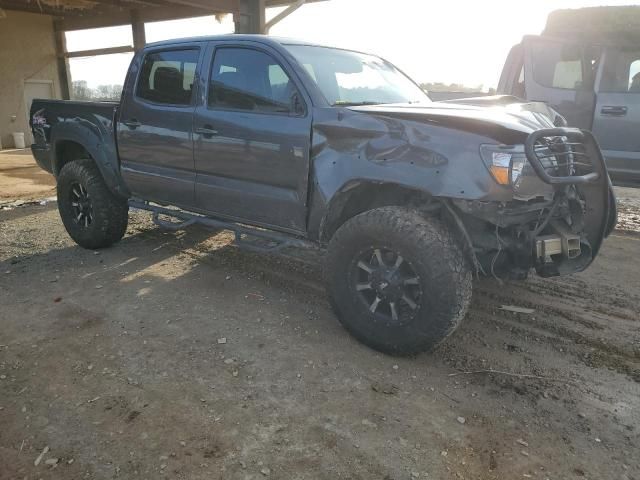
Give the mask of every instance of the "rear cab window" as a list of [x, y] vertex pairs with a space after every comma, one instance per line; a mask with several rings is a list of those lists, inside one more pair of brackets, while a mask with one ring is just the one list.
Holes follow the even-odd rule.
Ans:
[[136, 97], [156, 104], [175, 105], [191, 105], [192, 101], [195, 76], [199, 55], [199, 48], [177, 50], [157, 51], [146, 53], [140, 73], [136, 90]]

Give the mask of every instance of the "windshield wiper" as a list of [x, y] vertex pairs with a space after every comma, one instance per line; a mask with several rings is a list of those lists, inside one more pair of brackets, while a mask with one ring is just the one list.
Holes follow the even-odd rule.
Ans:
[[361, 101], [357, 102], [353, 101], [338, 101], [331, 105], [334, 106], [341, 106], [345, 107], [352, 106], [359, 106], [374, 105], [378, 105], [382, 104], [382, 102], [370, 101]]

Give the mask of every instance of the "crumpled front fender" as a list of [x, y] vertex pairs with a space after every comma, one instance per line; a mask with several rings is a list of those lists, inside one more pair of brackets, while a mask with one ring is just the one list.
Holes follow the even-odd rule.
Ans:
[[365, 114], [347, 109], [326, 108], [314, 110], [311, 157], [312, 163], [312, 186], [309, 228], [311, 235], [318, 234], [322, 222], [332, 207], [332, 202], [351, 185], [366, 183], [392, 185], [422, 192], [428, 196], [474, 200], [509, 201], [512, 197], [511, 190], [498, 184], [492, 179], [480, 157], [479, 146], [485, 143], [495, 143], [503, 140], [523, 143], [527, 135], [520, 132], [508, 131], [499, 126], [477, 125], [473, 126], [455, 121], [427, 121], [415, 115], [403, 117], [381, 114]]

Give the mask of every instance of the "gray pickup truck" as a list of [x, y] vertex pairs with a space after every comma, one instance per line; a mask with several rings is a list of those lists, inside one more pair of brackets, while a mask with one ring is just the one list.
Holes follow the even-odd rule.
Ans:
[[269, 37], [237, 35], [171, 41], [149, 45], [133, 58], [119, 104], [37, 100], [32, 104], [33, 153], [39, 164], [57, 177], [58, 209], [68, 233], [81, 246], [92, 249], [106, 247], [125, 236], [129, 206], [150, 210], [159, 225], [178, 229], [194, 223], [235, 231], [237, 243], [258, 250], [273, 250], [290, 246], [326, 248], [326, 279], [330, 299], [341, 322], [354, 336], [375, 349], [392, 354], [410, 354], [432, 349], [457, 327], [468, 309], [474, 273], [522, 279], [532, 270], [545, 277], [581, 271], [592, 262], [615, 221], [615, 203], [607, 170], [598, 146], [588, 131], [563, 127], [563, 119], [545, 105], [483, 99], [484, 105], [433, 103], [415, 83], [388, 62], [376, 56]]
[[597, 41], [584, 39], [544, 36], [527, 36], [509, 52], [498, 86], [498, 94], [512, 95], [531, 101], [545, 102], [566, 118], [568, 125], [592, 131], [601, 147], [611, 176], [615, 182], [637, 185], [640, 181], [640, 38], [637, 32], [633, 35], [604, 36]]

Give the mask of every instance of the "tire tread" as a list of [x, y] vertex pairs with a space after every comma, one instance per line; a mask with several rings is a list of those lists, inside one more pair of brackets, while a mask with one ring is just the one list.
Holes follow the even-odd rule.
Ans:
[[[57, 177], [58, 199], [58, 208], [64, 224], [67, 231], [74, 241], [81, 246], [88, 249], [96, 249], [108, 247], [121, 239], [126, 232], [128, 224], [128, 204], [126, 200], [116, 197], [107, 187], [96, 164], [90, 159], [80, 159], [65, 164]], [[93, 228], [89, 231], [84, 231], [78, 228], [69, 215], [69, 207], [64, 199], [65, 191], [73, 181], [82, 182], [89, 192], [91, 199], [94, 219], [97, 228]]]
[[[466, 314], [472, 293], [472, 277], [467, 258], [457, 240], [443, 222], [435, 218], [427, 217], [408, 207], [383, 207], [367, 211], [352, 218], [343, 224], [334, 235], [329, 244], [325, 276], [329, 281], [328, 289], [332, 304], [342, 324], [357, 338], [374, 349], [397, 355], [409, 355], [434, 349], [457, 328]], [[439, 315], [432, 331], [433, 335], [419, 339], [409, 339], [403, 344], [388, 344], [381, 340], [376, 340], [369, 334], [354, 328], [350, 319], [346, 318], [341, 307], [343, 292], [336, 291], [332, 281], [344, 262], [345, 251], [354, 240], [357, 242], [371, 232], [377, 232], [381, 235], [390, 235], [384, 232], [393, 232], [393, 236], [408, 239], [414, 244], [416, 252], [437, 252], [429, 257], [429, 266], [440, 276], [448, 277], [447, 286], [451, 286], [455, 293], [453, 302], [448, 302], [447, 314]], [[441, 285], [433, 285], [437, 289]]]

